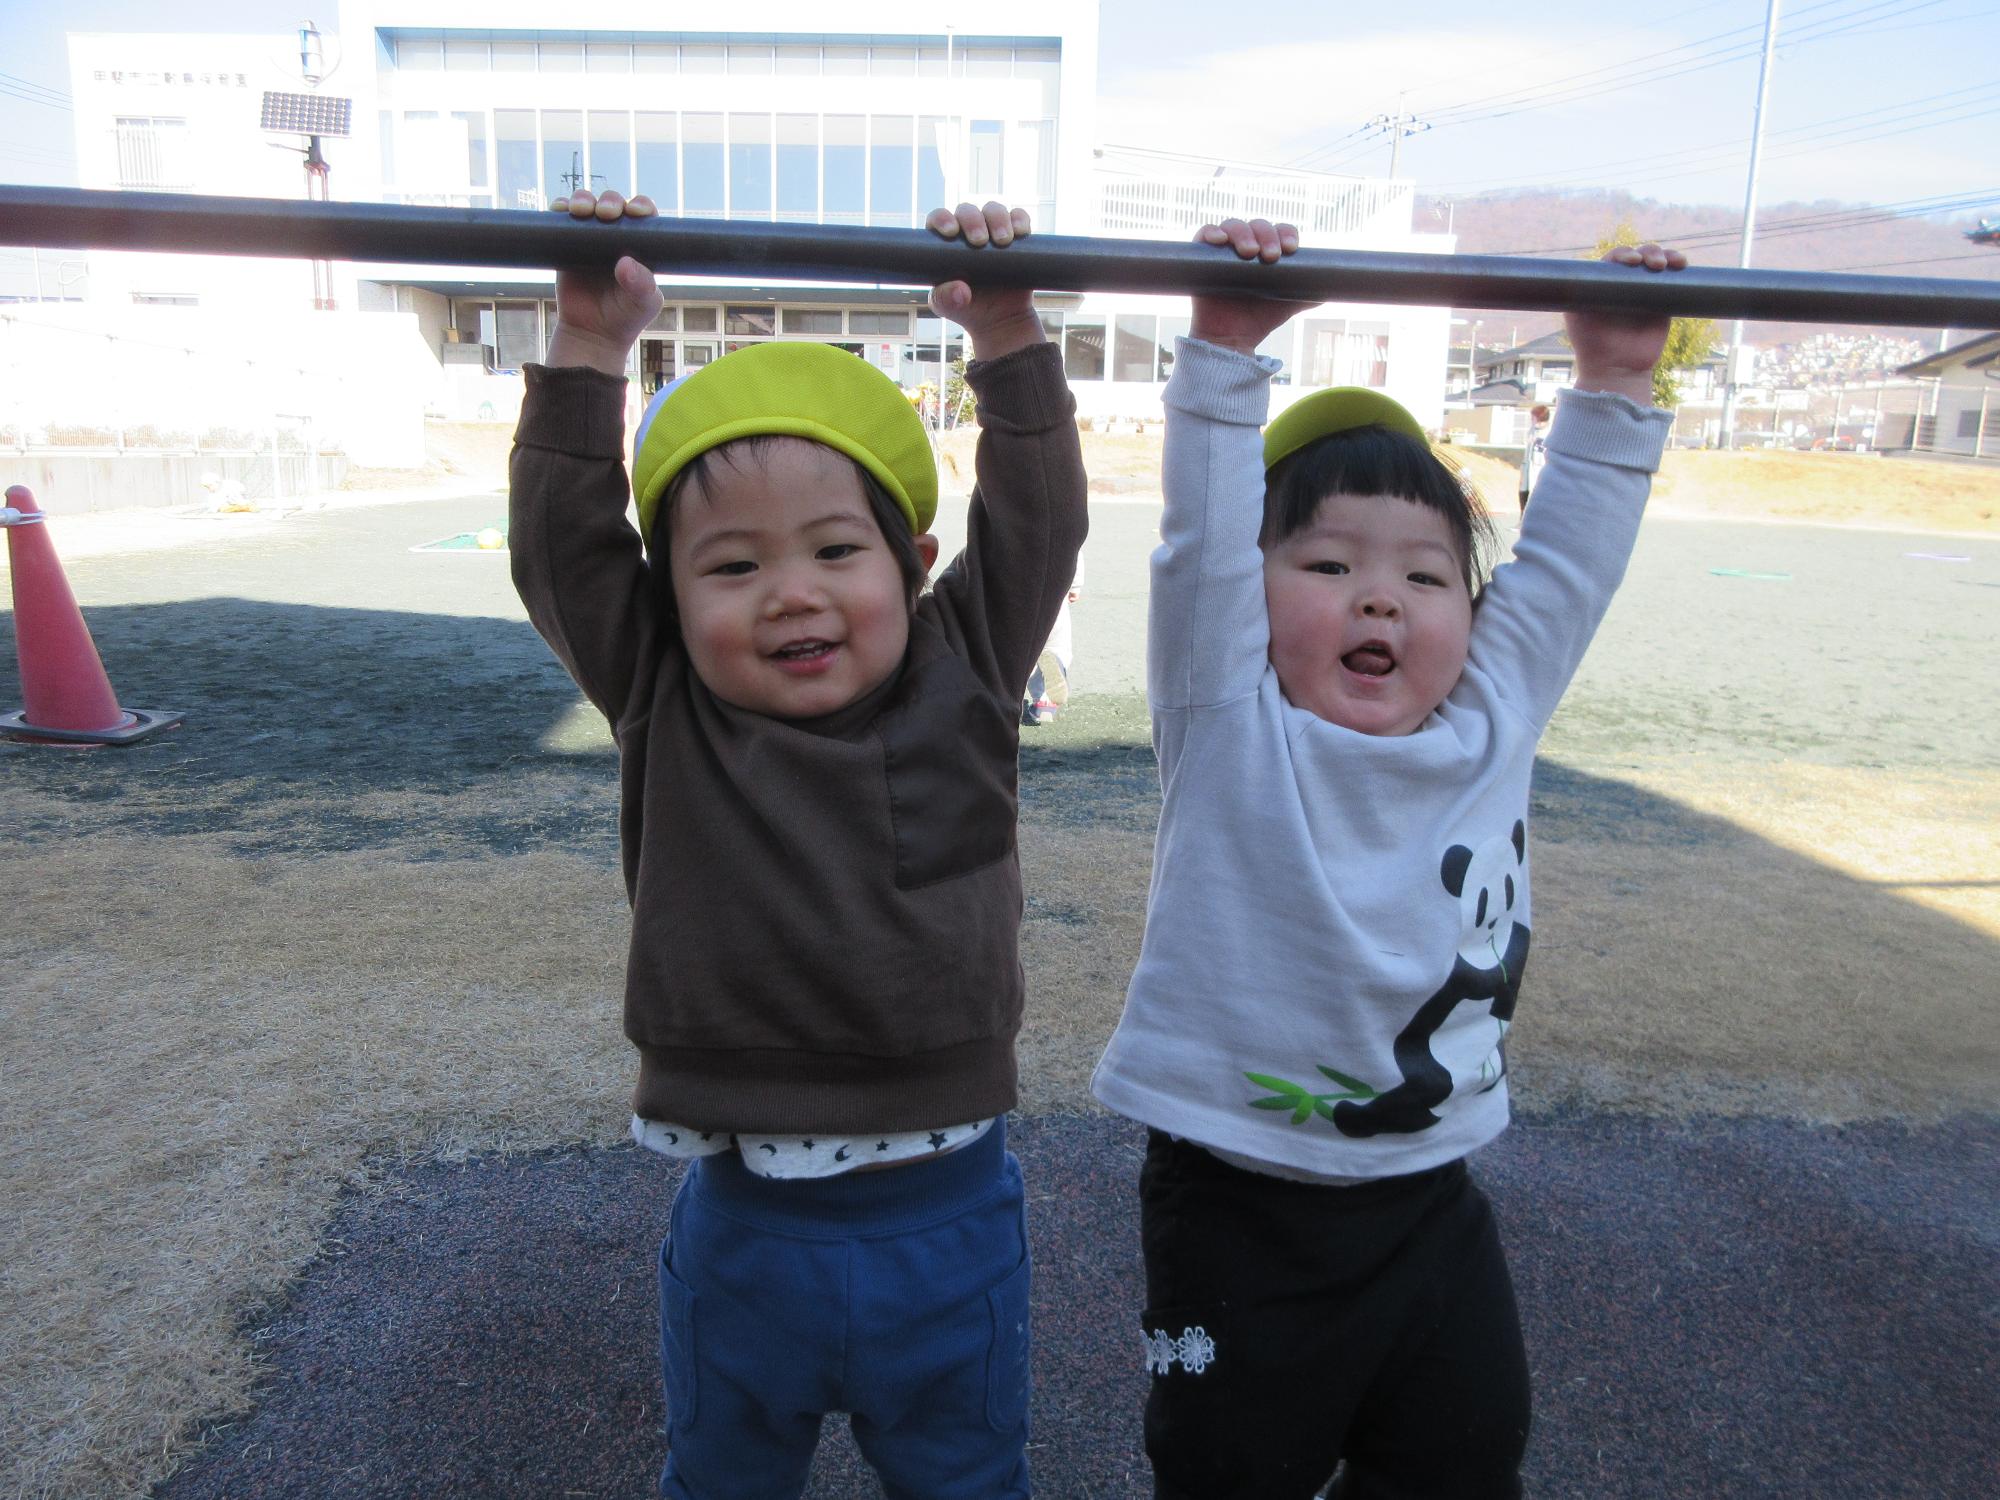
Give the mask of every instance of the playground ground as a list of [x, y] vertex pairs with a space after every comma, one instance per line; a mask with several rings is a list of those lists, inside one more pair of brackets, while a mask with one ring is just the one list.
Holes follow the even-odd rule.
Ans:
[[[622, 927], [610, 742], [521, 617], [500, 555], [409, 550], [504, 517], [504, 497], [486, 489], [285, 516], [150, 518], [162, 542], [57, 543], [123, 700], [189, 712], [182, 728], [124, 752], [0, 744], [4, 880], [0, 1212], [1, 1490], [28, 1495], [641, 1494], [659, 1451], [644, 1268], [671, 1183], [620, 1141], [628, 1063], [615, 1021]], [[1543, 1405], [1529, 1476], [1535, 1495], [1938, 1494], [1992, 1490], [2000, 1200], [2000, 772], [1992, 643], [2000, 637], [2000, 527], [1911, 530], [1908, 508], [1841, 526], [1661, 514], [1648, 522], [1626, 586], [1545, 743], [1532, 810], [1538, 925], [1512, 1053], [1520, 1125], [1483, 1161], [1515, 1259]], [[1129, 1189], [1135, 1137], [1091, 1107], [1085, 1086], [1137, 948], [1157, 800], [1138, 681], [1154, 501], [1127, 489], [1095, 507], [1073, 712], [1024, 736], [1022, 833], [1030, 1003], [1016, 1131], [1040, 1221], [1038, 1472], [1047, 1495], [1144, 1495]], [[873, 1494], [836, 1443], [812, 1494]]]

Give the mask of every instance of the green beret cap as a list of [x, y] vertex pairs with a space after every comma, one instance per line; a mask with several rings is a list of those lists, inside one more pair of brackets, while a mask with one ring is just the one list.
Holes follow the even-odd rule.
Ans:
[[772, 342], [745, 346], [663, 388], [648, 408], [635, 439], [632, 485], [643, 536], [649, 543], [660, 500], [674, 477], [702, 452], [741, 438], [766, 435], [798, 436], [825, 444], [855, 460], [893, 496], [917, 534], [929, 530], [937, 507], [937, 473], [927, 430], [898, 385], [861, 358], [824, 343]]
[[1428, 446], [1428, 436], [1413, 416], [1402, 406], [1376, 390], [1356, 387], [1336, 387], [1317, 392], [1287, 407], [1265, 430], [1264, 460], [1267, 471], [1283, 459], [1321, 437], [1368, 426], [1380, 426], [1414, 438]]

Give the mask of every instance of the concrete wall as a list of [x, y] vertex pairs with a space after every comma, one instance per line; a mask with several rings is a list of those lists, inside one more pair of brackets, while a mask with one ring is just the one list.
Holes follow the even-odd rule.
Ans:
[[124, 508], [159, 508], [213, 504], [227, 484], [240, 484], [244, 498], [262, 505], [295, 503], [305, 495], [338, 486], [348, 470], [348, 459], [340, 454], [319, 455], [316, 474], [310, 473], [306, 454], [281, 454], [275, 467], [269, 454], [168, 451], [77, 450], [65, 452], [0, 449], [0, 479], [7, 486], [25, 484], [52, 514], [69, 515]]

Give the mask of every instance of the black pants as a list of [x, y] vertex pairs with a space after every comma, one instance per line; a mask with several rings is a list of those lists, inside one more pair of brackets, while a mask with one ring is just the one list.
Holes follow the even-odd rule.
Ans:
[[1346, 1187], [1305, 1185], [1233, 1168], [1197, 1147], [1152, 1131], [1140, 1184], [1148, 1305], [1143, 1317], [1152, 1378], [1144, 1430], [1159, 1500], [1308, 1500], [1346, 1460], [1335, 1495], [1344, 1500], [1516, 1497], [1529, 1423], [1528, 1374], [1513, 1291], [1489, 1203], [1461, 1162], [1413, 1175]]

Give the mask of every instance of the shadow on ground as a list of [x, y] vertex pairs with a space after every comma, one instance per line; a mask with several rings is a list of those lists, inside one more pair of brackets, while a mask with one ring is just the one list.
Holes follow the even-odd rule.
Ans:
[[[1542, 1500], [1724, 1500], [1775, 1495], [1936, 1496], [1993, 1492], [1994, 1346], [2000, 1331], [2000, 1229], [1991, 1174], [2000, 1123], [1820, 1132], [1767, 1120], [1668, 1128], [1628, 1117], [1528, 1117], [1476, 1160], [1509, 1242], [1533, 1369], [1538, 1417], [1526, 1468], [1527, 1493]], [[663, 1457], [652, 1258], [677, 1173], [662, 1161], [619, 1148], [402, 1171], [383, 1194], [349, 1199], [328, 1234], [333, 1250], [258, 1339], [272, 1373], [254, 1415], [214, 1433], [205, 1451], [155, 1493], [159, 1500], [248, 1500], [261, 1495], [643, 1497]], [[1150, 1495], [1139, 1422], [1144, 1384], [1134, 1186], [1142, 1136], [1124, 1121], [1054, 1116], [1013, 1127], [1029, 1188], [1036, 1274], [1033, 1467], [1039, 1492], [1056, 1500]], [[826, 1500], [879, 1496], [837, 1418], [830, 1420], [807, 1495]]]

